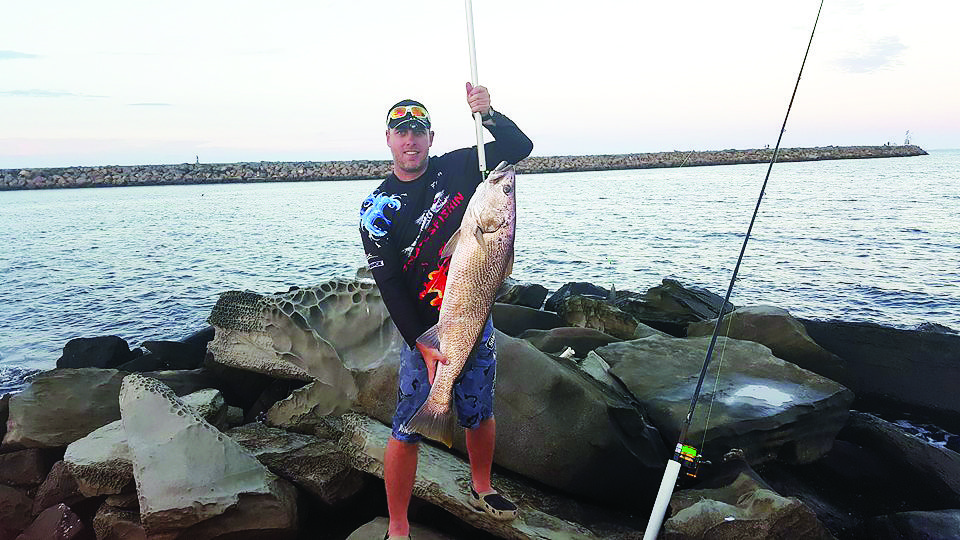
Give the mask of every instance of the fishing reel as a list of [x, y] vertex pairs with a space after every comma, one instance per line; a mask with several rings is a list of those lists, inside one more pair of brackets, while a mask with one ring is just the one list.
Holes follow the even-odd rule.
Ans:
[[677, 447], [674, 458], [681, 465], [681, 469], [690, 480], [696, 478], [700, 467], [703, 462], [702, 456], [694, 446], [680, 443]]

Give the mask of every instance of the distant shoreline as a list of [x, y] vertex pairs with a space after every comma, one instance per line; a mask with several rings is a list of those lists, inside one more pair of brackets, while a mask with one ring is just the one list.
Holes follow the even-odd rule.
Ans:
[[[320, 162], [264, 162], [221, 164], [189, 163], [172, 165], [98, 166], [52, 168], [0, 169], [0, 191], [12, 190], [153, 185], [176, 185], [267, 182], [361, 180], [384, 178], [389, 172], [392, 164], [388, 159]], [[687, 151], [579, 156], [528, 157], [517, 165], [519, 173], [548, 173], [705, 166], [762, 163], [769, 163], [773, 149], [757, 149], [739, 150], [729, 149], [716, 151]], [[917, 145], [885, 145], [881, 146], [836, 146], [780, 149], [777, 161], [784, 162], [901, 157], [928, 155]]]

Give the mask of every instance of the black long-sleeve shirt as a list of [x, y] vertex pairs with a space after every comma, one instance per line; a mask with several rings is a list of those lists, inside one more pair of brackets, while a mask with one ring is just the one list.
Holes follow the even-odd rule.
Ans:
[[[392, 173], [362, 202], [360, 210], [360, 230], [368, 267], [374, 276], [391, 317], [406, 342], [413, 348], [418, 337], [437, 322], [449, 265], [449, 257], [441, 258], [440, 253], [448, 240], [459, 227], [468, 202], [482, 178], [479, 171], [477, 151], [475, 146], [431, 157], [425, 172], [415, 180], [402, 182]], [[504, 161], [515, 164], [530, 154], [533, 144], [508, 117], [494, 111], [492, 118], [483, 123], [495, 140], [484, 145], [486, 161], [492, 166]]]

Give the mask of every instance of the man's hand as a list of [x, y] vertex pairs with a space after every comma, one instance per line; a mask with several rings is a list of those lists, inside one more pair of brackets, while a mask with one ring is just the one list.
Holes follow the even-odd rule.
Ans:
[[433, 384], [437, 366], [438, 363], [446, 365], [448, 363], [448, 359], [441, 354], [439, 350], [417, 343], [416, 345], [422, 356], [428, 372], [428, 379], [430, 384]]
[[466, 84], [467, 97], [467, 101], [472, 113], [479, 112], [482, 116], [486, 116], [488, 114], [491, 104], [489, 91], [483, 86], [479, 85], [475, 87], [468, 81]]

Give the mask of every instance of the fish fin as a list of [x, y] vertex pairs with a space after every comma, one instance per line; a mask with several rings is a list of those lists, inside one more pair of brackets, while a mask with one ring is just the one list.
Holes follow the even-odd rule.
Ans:
[[416, 342], [428, 347], [439, 350], [440, 348], [439, 328], [439, 324], [435, 324], [421, 335], [417, 338]]
[[483, 237], [483, 233], [484, 233], [483, 229], [479, 226], [477, 226], [474, 230], [474, 234], [478, 244], [481, 246], [485, 245]]
[[404, 427], [404, 431], [418, 433], [423, 436], [442, 443], [448, 447], [452, 447], [455, 416], [450, 405], [445, 408], [433, 402], [428, 398], [425, 402]]
[[440, 258], [452, 256], [458, 242], [461, 231], [460, 229], [457, 229], [444, 246], [441, 252]]
[[511, 275], [513, 270], [514, 260], [514, 252], [511, 251], [510, 255], [505, 268], [504, 277], [505, 278]]

